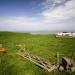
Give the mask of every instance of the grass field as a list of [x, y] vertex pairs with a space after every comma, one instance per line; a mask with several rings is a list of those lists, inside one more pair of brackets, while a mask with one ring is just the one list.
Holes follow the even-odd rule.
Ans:
[[[25, 44], [26, 46], [26, 51], [32, 53], [30, 54], [36, 55], [47, 60], [48, 61], [54, 64], [56, 64], [56, 53], [59, 52], [60, 54], [64, 54], [62, 55], [60, 55], [60, 59], [64, 56], [70, 57], [72, 56], [72, 52], [74, 52], [75, 50], [75, 38], [64, 38], [66, 37], [61, 38], [63, 37], [59, 38], [55, 37], [55, 35], [49, 34], [40, 34], [34, 35], [27, 33], [23, 33], [7, 32], [0, 32], [0, 45], [1, 43], [6, 50], [6, 53], [4, 54], [0, 54], [0, 75], [59, 75], [57, 74], [62, 75], [73, 75], [75, 74], [63, 73], [65, 72], [61, 73], [60, 72], [58, 73], [59, 72], [53, 73], [51, 73], [51, 74], [46, 71], [43, 69], [37, 66], [31, 62], [27, 60], [22, 58], [16, 54], [19, 50], [17, 49], [16, 45], [21, 44]], [[75, 57], [74, 58], [75, 60]]]

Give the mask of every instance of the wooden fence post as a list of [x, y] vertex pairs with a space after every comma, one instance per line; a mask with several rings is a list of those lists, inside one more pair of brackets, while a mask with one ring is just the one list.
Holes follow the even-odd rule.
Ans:
[[57, 52], [57, 67], [59, 67], [59, 52]]

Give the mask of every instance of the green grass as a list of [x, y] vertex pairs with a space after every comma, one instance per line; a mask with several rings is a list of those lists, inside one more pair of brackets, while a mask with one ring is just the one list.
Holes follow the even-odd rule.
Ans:
[[[33, 63], [27, 60], [22, 58], [16, 54], [18, 51], [17, 47], [15, 46], [18, 44], [25, 44], [26, 46], [27, 51], [34, 55], [36, 55], [47, 60], [48, 61], [53, 63], [54, 65], [56, 62], [56, 53], [59, 52], [60, 54], [64, 54], [65, 55], [60, 55], [60, 59], [64, 56], [71, 57], [73, 51], [75, 51], [75, 38], [56, 38], [55, 35], [49, 35], [51, 34], [45, 35], [46, 34], [39, 35], [41, 34], [33, 35], [32, 35], [28, 33], [22, 33], [6, 32], [0, 32], [0, 43], [4, 45], [2, 46], [6, 49], [7, 53], [3, 54], [0, 54], [0, 75], [53, 75], [54, 73], [49, 74], [48, 72], [43, 69], [41, 69], [41, 68], [37, 66]], [[70, 75], [67, 73], [63, 73], [65, 74], [61, 74], [64, 75]], [[55, 73], [58, 75], [58, 72]], [[74, 58], [75, 60], [75, 57]]]

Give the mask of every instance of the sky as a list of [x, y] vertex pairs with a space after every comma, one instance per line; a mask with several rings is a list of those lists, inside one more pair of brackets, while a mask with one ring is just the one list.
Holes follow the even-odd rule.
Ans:
[[0, 0], [0, 31], [64, 31], [75, 32], [75, 0]]

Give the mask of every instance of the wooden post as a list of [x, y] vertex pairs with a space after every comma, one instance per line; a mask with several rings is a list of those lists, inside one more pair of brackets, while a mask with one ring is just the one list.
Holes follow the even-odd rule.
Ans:
[[74, 55], [72, 51], [72, 61], [73, 59], [73, 55]]
[[59, 52], [57, 52], [57, 67], [59, 67]]
[[74, 60], [74, 50], [72, 53], [72, 60]]

